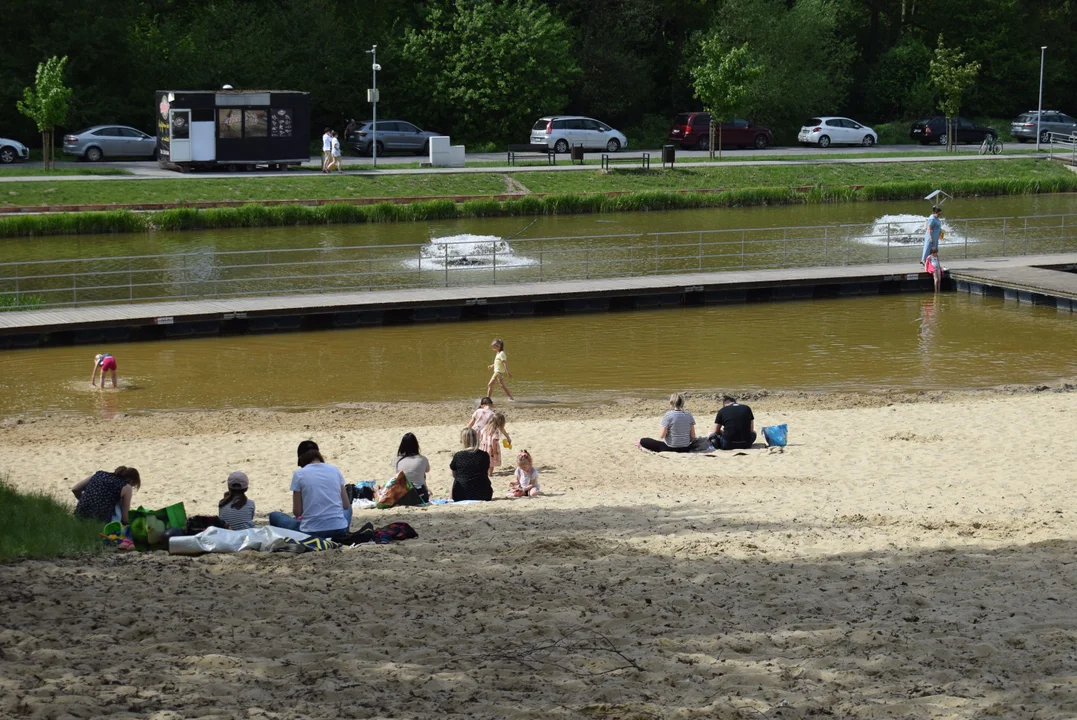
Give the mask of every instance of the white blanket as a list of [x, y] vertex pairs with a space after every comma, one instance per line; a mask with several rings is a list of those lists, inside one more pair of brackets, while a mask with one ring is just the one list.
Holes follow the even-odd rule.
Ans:
[[301, 540], [308, 538], [308, 534], [271, 526], [266, 526], [237, 531], [215, 527], [208, 528], [197, 535], [174, 537], [169, 540], [169, 553], [180, 555], [197, 555], [209, 552], [227, 553], [251, 550], [269, 552], [283, 544], [286, 538]]

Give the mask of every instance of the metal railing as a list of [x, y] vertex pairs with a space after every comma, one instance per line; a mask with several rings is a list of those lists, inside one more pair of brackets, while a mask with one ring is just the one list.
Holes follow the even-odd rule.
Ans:
[[[429, 243], [224, 251], [5, 262], [0, 264], [0, 307], [45, 307], [163, 300], [496, 284], [772, 268], [919, 262], [923, 239], [923, 218], [908, 216], [866, 224], [725, 229], [499, 240], [490, 238], [438, 239]], [[1077, 213], [1010, 217], [948, 219], [942, 255], [962, 258], [1063, 252], [1077, 249]]]
[[1077, 133], [1068, 134], [1052, 132], [1048, 134], [1048, 141], [1047, 145], [1049, 157], [1073, 165], [1077, 165]]

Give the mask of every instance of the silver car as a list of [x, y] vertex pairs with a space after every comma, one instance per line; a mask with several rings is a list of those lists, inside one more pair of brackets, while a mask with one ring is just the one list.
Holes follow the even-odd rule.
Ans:
[[63, 153], [93, 162], [99, 161], [107, 157], [139, 157], [156, 158], [157, 146], [156, 138], [129, 126], [105, 125], [92, 127], [77, 133], [63, 136]]
[[[439, 136], [439, 133], [423, 130], [409, 122], [396, 120], [378, 120], [376, 124], [377, 142], [377, 150], [379, 156], [387, 152], [405, 152], [421, 155], [427, 154], [429, 150], [429, 138]], [[365, 121], [357, 124], [344, 140], [346, 144], [360, 154], [367, 155], [372, 154], [375, 127], [373, 121]]]
[[612, 153], [628, 147], [628, 139], [624, 134], [597, 120], [581, 116], [547, 116], [539, 119], [531, 130], [530, 141], [531, 145], [544, 145], [558, 153], [569, 152], [570, 147], [580, 145], [585, 149], [602, 150]]
[[28, 147], [16, 140], [0, 137], [0, 164], [10, 164], [19, 161], [26, 161], [29, 157], [29, 151]]
[[[1049, 142], [1049, 133], [1063, 134], [1068, 136], [1077, 131], [1077, 120], [1063, 113], [1052, 110], [1044, 110], [1043, 115], [1039, 122], [1040, 142], [1045, 143]], [[1037, 119], [1038, 111], [1030, 111], [1021, 115], [1011, 123], [1010, 135], [1022, 143], [1036, 140], [1037, 134]]]

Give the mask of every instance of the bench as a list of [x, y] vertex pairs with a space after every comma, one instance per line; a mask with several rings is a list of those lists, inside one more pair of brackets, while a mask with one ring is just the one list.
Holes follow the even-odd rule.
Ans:
[[521, 155], [535, 155], [539, 156], [546, 155], [549, 165], [556, 165], [556, 152], [552, 149], [545, 145], [539, 144], [510, 144], [507, 148], [507, 157], [508, 165], [514, 166], [517, 157]]
[[[641, 169], [650, 170], [650, 152], [644, 152], [637, 155], [630, 156], [622, 155], [616, 156], [626, 160], [640, 161]], [[610, 167], [610, 155], [603, 153], [601, 159], [602, 169], [605, 171], [609, 171]]]

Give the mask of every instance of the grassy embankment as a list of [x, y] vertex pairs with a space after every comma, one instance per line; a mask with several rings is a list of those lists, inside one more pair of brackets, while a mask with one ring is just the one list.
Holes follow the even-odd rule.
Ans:
[[[645, 171], [621, 169], [608, 174], [584, 172], [528, 172], [511, 176], [533, 194], [506, 201], [486, 197], [459, 203], [441, 197], [497, 195], [506, 192], [507, 175], [496, 173], [470, 174], [198, 179], [78, 181], [6, 183], [9, 192], [0, 202], [17, 205], [143, 203], [181, 203], [229, 200], [252, 204], [240, 207], [207, 209], [179, 208], [141, 214], [124, 210], [20, 216], [0, 219], [0, 236], [243, 227], [339, 223], [408, 221], [468, 217], [632, 211], [821, 202], [914, 199], [940, 187], [955, 196], [1000, 195], [1077, 191], [1077, 175], [1059, 164], [1030, 159], [870, 164], [708, 167]], [[345, 202], [316, 206], [292, 205], [264, 206], [258, 202], [295, 199], [326, 200], [341, 198], [418, 198], [415, 202], [357, 205]]]
[[100, 533], [104, 524], [74, 517], [70, 508], [43, 494], [25, 494], [17, 491], [0, 477], [0, 563], [26, 558], [52, 558], [87, 552], [98, 552], [102, 547]]
[[114, 176], [124, 176], [133, 175], [130, 171], [118, 168], [102, 167], [71, 168], [67, 167], [48, 170], [38, 167], [29, 167], [17, 165], [5, 167], [0, 167], [0, 177], [47, 176], [66, 176], [89, 175]]

